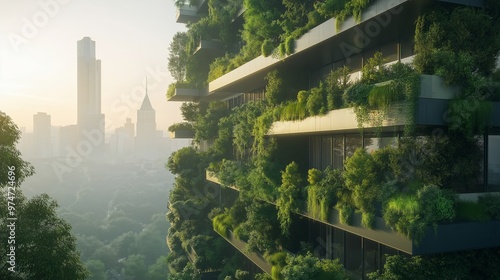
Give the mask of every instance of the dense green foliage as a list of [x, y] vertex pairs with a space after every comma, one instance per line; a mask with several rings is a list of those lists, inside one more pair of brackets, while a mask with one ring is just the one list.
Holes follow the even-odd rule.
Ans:
[[172, 125], [168, 128], [168, 131], [173, 132], [177, 131], [178, 130], [192, 130], [193, 128], [191, 123], [186, 122], [182, 122], [180, 123], [176, 123]]
[[[2, 279], [85, 279], [89, 276], [89, 272], [84, 265], [76, 248], [76, 239], [71, 231], [71, 227], [67, 221], [59, 217], [56, 211], [59, 204], [45, 193], [27, 200], [19, 189], [15, 194], [15, 207], [17, 220], [15, 224], [15, 243], [10, 245], [15, 247], [15, 272], [7, 271], [8, 247], [3, 245], [1, 250], [3, 263], [0, 275]], [[8, 226], [11, 222], [7, 220], [7, 211], [0, 211], [0, 232], [3, 237], [10, 236]], [[7, 209], [7, 200], [1, 199], [0, 204], [1, 209]]]
[[28, 177], [34, 174], [34, 167], [28, 162], [23, 160], [19, 151], [16, 146], [20, 138], [21, 132], [9, 116], [0, 111], [0, 172], [0, 190], [5, 194], [0, 201], [0, 207], [4, 210], [0, 211], [0, 234], [5, 243], [0, 247], [2, 265], [0, 267], [0, 279], [85, 279], [89, 276], [89, 272], [82, 261], [76, 247], [76, 239], [71, 230], [71, 225], [57, 214], [58, 202], [46, 194], [41, 194], [28, 199], [21, 190], [21, 184]]
[[314, 257], [312, 254], [308, 253], [306, 255], [288, 256], [286, 261], [286, 265], [282, 268], [281, 273], [284, 279], [309, 280], [340, 280], [346, 278], [344, 272], [343, 266], [338, 259], [333, 260], [321, 259]]
[[294, 162], [287, 165], [285, 170], [282, 174], [282, 183], [278, 190], [279, 194], [278, 198], [276, 202], [278, 209], [278, 219], [280, 222], [281, 230], [284, 235], [289, 235], [289, 227], [292, 222], [291, 213], [293, 211], [297, 212], [299, 208], [298, 201], [299, 196], [300, 198], [301, 189], [301, 177], [298, 169], [298, 165]]
[[23, 160], [19, 151], [16, 147], [16, 145], [20, 139], [21, 132], [17, 126], [8, 115], [1, 111], [0, 112], [0, 158], [2, 159], [0, 162], [0, 188], [6, 187], [9, 180], [9, 171], [13, 171], [8, 168], [15, 168], [15, 182], [19, 185], [23, 182], [25, 178], [34, 174], [34, 167], [28, 162]]
[[307, 210], [310, 215], [315, 218], [327, 222], [330, 209], [335, 205], [338, 191], [343, 187], [344, 182], [340, 170], [332, 170], [329, 166], [323, 173], [315, 169], [310, 169], [308, 172], [309, 176], [309, 185], [307, 188]]
[[[476, 185], [482, 151], [475, 135], [482, 133], [488, 124], [493, 96], [484, 88], [493, 73], [492, 66], [499, 51], [498, 26], [492, 19], [492, 12], [469, 8], [461, 8], [454, 11], [436, 8], [420, 17], [416, 27], [414, 67], [397, 62], [387, 67], [381, 52], [364, 62], [361, 80], [349, 83], [349, 69], [345, 67], [331, 72], [316, 86], [306, 89], [292, 87], [294, 77], [283, 72], [271, 71], [266, 76], [265, 100], [249, 103], [230, 109], [221, 102], [182, 105], [185, 120], [193, 123], [197, 143], [206, 142], [213, 143], [207, 151], [181, 150], [169, 160], [169, 167], [179, 175], [171, 199], [173, 210], [170, 217], [174, 229], [169, 236], [172, 246], [181, 247], [177, 251], [188, 250], [194, 241], [209, 245], [206, 221], [207, 216], [213, 220], [209, 227], [225, 237], [230, 229], [235, 237], [247, 243], [247, 250], [269, 255], [274, 279], [344, 279], [340, 264], [323, 262], [308, 254], [285, 257], [282, 247], [297, 213], [305, 210], [302, 203], [306, 202], [307, 212], [313, 218], [328, 222], [330, 210], [335, 206], [339, 211], [341, 223], [351, 224], [354, 216], [360, 213], [363, 227], [374, 228], [377, 217], [383, 217], [389, 227], [417, 242], [437, 224], [454, 221], [482, 221], [499, 217], [498, 198], [484, 197], [477, 203], [460, 203], [448, 189], [462, 191]], [[398, 139], [398, 145], [369, 153], [362, 148], [349, 152], [343, 171], [310, 169], [307, 187], [304, 182], [306, 167], [302, 170], [281, 150], [277, 140], [266, 135], [273, 121], [293, 121], [324, 114], [340, 108], [353, 108], [360, 128], [367, 124], [380, 128], [395, 113], [407, 123], [404, 137]], [[244, 24], [241, 33], [242, 42], [234, 50], [226, 43], [226, 55], [215, 59], [208, 74], [195, 75], [199, 85], [203, 76], [213, 80], [261, 54], [282, 57], [293, 53], [294, 42], [308, 30], [331, 17], [337, 17], [338, 29], [346, 17], [351, 15], [359, 22], [363, 10], [370, 4], [370, 0], [282, 1], [245, 0]], [[441, 75], [448, 84], [461, 86], [462, 96], [451, 102], [448, 113], [450, 129], [441, 135], [418, 136], [415, 122], [421, 74]], [[433, 272], [438, 267], [434, 262], [448, 263], [450, 259], [411, 258], [407, 259], [389, 259], [385, 272], [373, 275], [374, 279], [417, 279], [412, 275], [420, 269], [427, 269], [424, 279], [446, 275]], [[211, 196], [203, 198], [197, 195], [205, 184], [200, 176], [209, 163], [210, 170], [222, 184], [238, 190], [238, 198], [232, 203], [218, 205]], [[189, 33], [221, 39], [224, 30], [216, 31], [217, 9], [213, 8], [207, 17], [190, 26]], [[175, 255], [170, 260], [170, 266], [179, 276], [187, 262], [186, 256]], [[475, 35], [488, 46], [483, 54], [474, 39]], [[236, 277], [233, 266], [225, 265], [223, 269], [234, 271], [225, 275], [227, 280]], [[199, 39], [195, 35], [186, 45], [191, 52]], [[182, 208], [189, 209], [189, 219], [182, 218]], [[489, 25], [481, 31], [474, 22]], [[449, 272], [458, 278], [464, 270]], [[203, 267], [195, 262], [197, 269]]]
[[393, 198], [388, 201], [384, 210], [384, 219], [386, 223], [400, 232], [409, 238], [418, 242], [424, 235], [428, 225], [432, 225], [436, 228], [439, 221], [450, 221], [454, 219], [455, 215], [454, 202], [454, 198], [439, 188], [434, 186], [426, 186], [415, 193], [417, 194], [404, 195], [400, 195]]
[[392, 279], [396, 280], [411, 279], [419, 280], [434, 279], [471, 279], [475, 280], [484, 279], [497, 279], [500, 274], [500, 268], [498, 264], [500, 261], [500, 251], [497, 249], [489, 249], [487, 250], [481, 250], [460, 252], [427, 256], [415, 256], [410, 258], [396, 255], [387, 257], [383, 272], [373, 273], [369, 275], [369, 279], [376, 280], [381, 280]]
[[415, 50], [416, 54], [414, 62], [415, 67], [420, 73], [440, 75], [449, 85], [461, 86], [461, 93], [450, 105], [448, 120], [451, 129], [459, 132], [470, 138], [474, 135], [483, 131], [485, 127], [489, 125], [489, 117], [491, 109], [491, 105], [489, 101], [495, 98], [495, 93], [488, 89], [495, 69], [496, 58], [500, 53], [500, 39], [498, 32], [500, 25], [495, 18], [498, 14], [498, 2], [488, 1], [488, 9], [480, 10], [469, 8], [458, 8], [451, 11], [438, 7], [420, 17], [417, 22], [415, 40]]

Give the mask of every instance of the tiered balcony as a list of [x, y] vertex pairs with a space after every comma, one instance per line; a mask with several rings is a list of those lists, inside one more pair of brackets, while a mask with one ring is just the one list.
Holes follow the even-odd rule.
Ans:
[[[387, 226], [384, 220], [380, 217], [376, 217], [373, 229], [363, 227], [361, 221], [361, 214], [354, 213], [351, 225], [347, 225], [340, 222], [339, 211], [332, 207], [329, 213], [327, 221], [322, 221], [315, 218], [304, 210], [297, 213], [298, 214], [312, 220], [318, 221], [331, 226], [383, 244], [411, 255], [420, 255], [478, 249], [500, 247], [500, 223], [497, 221], [473, 222], [463, 222], [439, 224], [435, 230], [431, 225], [426, 229], [424, 237], [418, 241], [409, 239]], [[214, 174], [207, 172], [206, 179], [214, 183], [220, 184], [220, 182]], [[463, 199], [470, 200], [474, 198], [469, 195]], [[238, 190], [234, 185], [233, 189]]]
[[216, 40], [215, 39], [211, 40], [201, 40], [193, 55], [196, 57], [211, 58], [213, 58], [224, 55], [224, 49], [220, 40]]
[[221, 236], [235, 248], [248, 258], [251, 261], [266, 273], [270, 275], [271, 275], [272, 265], [266, 261], [266, 260], [261, 254], [254, 252], [249, 252], [245, 249], [247, 244], [247, 243], [244, 242], [236, 238], [232, 232], [228, 230], [227, 236]]
[[168, 97], [168, 101], [193, 102], [197, 102], [200, 98], [200, 91], [199, 89], [189, 88], [175, 88], [175, 90], [172, 96]]
[[198, 14], [198, 7], [194, 6], [186, 5], [181, 6], [183, 7], [178, 7], [176, 13], [176, 22], [178, 23], [182, 23], [186, 24], [190, 22], [195, 22], [197, 21], [201, 18]]
[[194, 138], [195, 134], [194, 130], [186, 129], [178, 129], [173, 132], [171, 132], [169, 133], [170, 139], [190, 139]]
[[[416, 125], [446, 125], [444, 115], [443, 115], [448, 107], [449, 100], [453, 98], [460, 92], [459, 88], [445, 85], [443, 79], [437, 76], [431, 75], [421, 75], [420, 92], [416, 115]], [[353, 108], [345, 108], [328, 112], [326, 115], [309, 117], [301, 121], [280, 121], [274, 123], [268, 134], [272, 136], [302, 134], [325, 132], [344, 131], [354, 130], [358, 129], [358, 123]], [[392, 110], [389, 111], [387, 119], [383, 121], [382, 127], [386, 127], [403, 126], [407, 124], [406, 113], [401, 106], [393, 106]]]

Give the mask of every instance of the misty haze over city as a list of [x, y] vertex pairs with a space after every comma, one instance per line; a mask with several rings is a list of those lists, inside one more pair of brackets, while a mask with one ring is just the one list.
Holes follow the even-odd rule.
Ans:
[[500, 279], [500, 1], [496, 0], [151, 0], [147, 1], [117, 0], [0, 0], [0, 280], [279, 280]]

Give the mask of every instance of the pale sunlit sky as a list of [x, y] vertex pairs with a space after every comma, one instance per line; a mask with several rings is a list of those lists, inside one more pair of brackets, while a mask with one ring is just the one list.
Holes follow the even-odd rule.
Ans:
[[52, 116], [52, 126], [76, 124], [77, 76], [77, 41], [85, 37], [89, 37], [96, 42], [96, 58], [102, 60], [102, 111], [106, 116], [107, 133], [124, 124], [126, 116], [136, 123], [136, 113], [142, 102], [144, 94], [145, 79], [148, 75], [148, 94], [156, 113], [157, 128], [165, 131], [172, 123], [181, 121], [179, 110], [180, 102], [166, 102], [165, 94], [168, 84], [173, 81], [167, 69], [168, 47], [173, 36], [176, 32], [185, 30], [185, 25], [176, 23], [174, 0], [22, 0], [16, 1], [0, 0], [0, 110], [10, 115], [18, 126], [32, 131], [33, 115], [39, 112], [45, 112]]

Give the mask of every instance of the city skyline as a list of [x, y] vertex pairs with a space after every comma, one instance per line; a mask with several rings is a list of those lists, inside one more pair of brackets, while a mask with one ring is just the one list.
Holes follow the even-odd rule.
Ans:
[[32, 116], [38, 112], [45, 112], [52, 116], [52, 126], [65, 126], [77, 123], [77, 67], [75, 42], [89, 36], [97, 45], [96, 56], [102, 60], [102, 113], [106, 115], [106, 134], [125, 124], [126, 118], [131, 118], [132, 122], [136, 122], [136, 111], [140, 106], [144, 97], [146, 77], [149, 77], [148, 83], [149, 97], [157, 112], [157, 128], [165, 132], [170, 124], [181, 121], [178, 116], [179, 104], [165, 103], [165, 93], [169, 83], [173, 81], [167, 70], [168, 48], [173, 34], [186, 29], [183, 25], [171, 23], [167, 20], [175, 15], [175, 7], [168, 1], [152, 1], [145, 5], [131, 1], [58, 1], [54, 0], [36, 1], [32, 0], [12, 3], [0, 2], [0, 98], [1, 102], [0, 109], [8, 114], [19, 127], [24, 127], [29, 132], [33, 131]]

